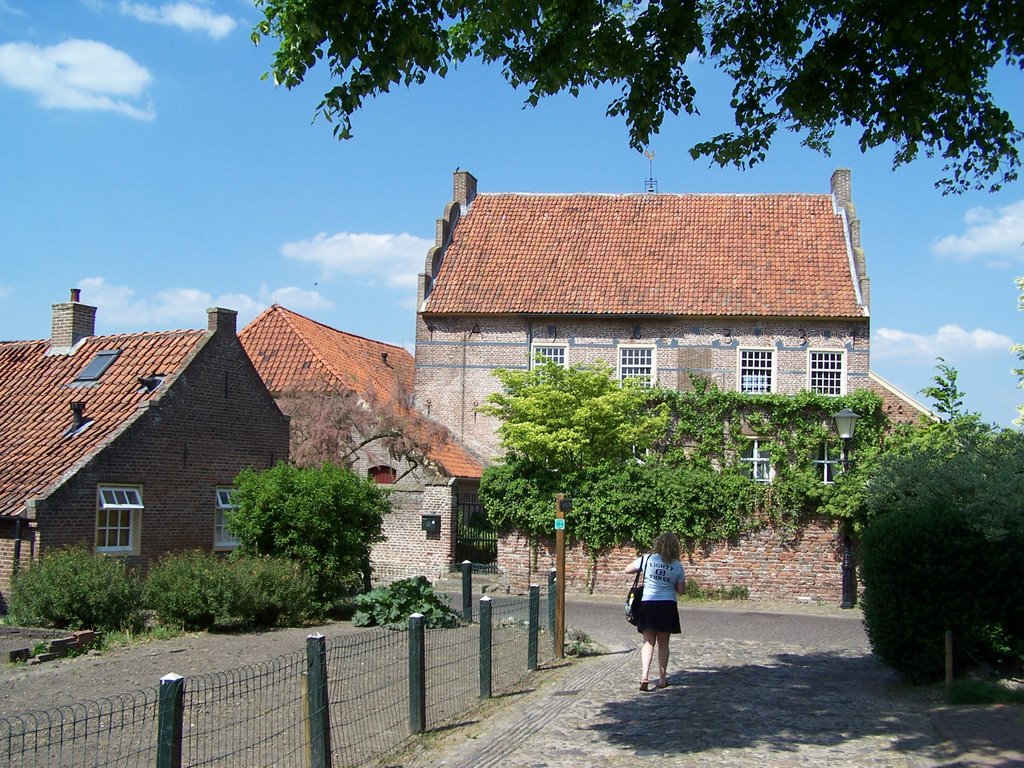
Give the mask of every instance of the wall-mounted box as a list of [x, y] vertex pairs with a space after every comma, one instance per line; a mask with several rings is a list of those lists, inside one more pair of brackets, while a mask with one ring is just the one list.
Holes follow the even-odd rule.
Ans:
[[423, 514], [421, 517], [421, 526], [423, 530], [429, 533], [439, 533], [441, 529], [441, 516], [436, 514]]

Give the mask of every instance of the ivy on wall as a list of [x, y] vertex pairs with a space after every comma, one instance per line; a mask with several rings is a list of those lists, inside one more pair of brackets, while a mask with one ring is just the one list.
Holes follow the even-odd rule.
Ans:
[[[804, 392], [793, 395], [753, 395], [722, 391], [706, 380], [694, 380], [694, 391], [684, 392], [655, 388], [642, 390], [642, 413], [654, 416], [661, 429], [654, 439], [625, 458], [617, 454], [589, 463], [556, 463], [525, 450], [514, 435], [529, 435], [533, 445], [547, 424], [564, 422], [563, 418], [538, 410], [535, 395], [540, 387], [547, 406], [580, 408], [579, 397], [552, 398], [551, 387], [570, 380], [547, 365], [532, 373], [515, 372], [514, 387], [492, 397], [484, 408], [503, 420], [504, 461], [485, 470], [479, 494], [491, 521], [504, 530], [517, 530], [532, 537], [551, 535], [556, 492], [573, 497], [573, 509], [566, 522], [567, 535], [594, 552], [628, 542], [646, 543], [663, 530], [676, 531], [689, 550], [767, 527], [793, 538], [809, 518], [820, 516], [849, 520], [856, 529], [863, 520], [863, 483], [868, 471], [894, 434], [877, 395], [864, 389], [839, 398]], [[832, 427], [832, 415], [846, 406], [860, 415], [850, 449], [851, 465], [845, 472], [841, 468], [842, 443]], [[754, 482], [742, 457], [754, 437], [771, 458], [772, 482]], [[607, 393], [604, 383], [585, 382], [587, 376], [614, 380], [608, 369], [596, 367], [575, 372], [572, 384], [579, 390]], [[815, 460], [827, 445], [835, 480], [827, 485]], [[635, 391], [629, 402], [631, 420], [639, 419]]]

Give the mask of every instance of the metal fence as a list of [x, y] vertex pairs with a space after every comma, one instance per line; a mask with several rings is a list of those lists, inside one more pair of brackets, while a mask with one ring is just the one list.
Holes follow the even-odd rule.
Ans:
[[82, 766], [154, 766], [170, 768], [181, 766], [271, 766], [354, 767], [373, 762], [402, 745], [412, 734], [447, 724], [488, 696], [515, 689], [533, 669], [555, 657], [548, 604], [553, 600], [551, 584], [544, 598], [535, 586], [529, 596], [482, 598], [478, 622], [451, 629], [424, 629], [421, 621], [411, 617], [408, 629], [377, 628], [327, 641], [321, 637], [309, 637], [306, 649], [259, 664], [213, 674], [163, 678], [158, 686], [128, 694], [14, 717], [0, 718], [0, 764], [12, 768]]

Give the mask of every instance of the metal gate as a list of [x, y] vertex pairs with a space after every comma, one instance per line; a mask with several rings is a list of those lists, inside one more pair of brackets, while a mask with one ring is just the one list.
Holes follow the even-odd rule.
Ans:
[[483, 506], [479, 502], [476, 489], [459, 490], [456, 499], [456, 529], [454, 566], [468, 560], [472, 563], [475, 571], [488, 571], [496, 568], [498, 534], [486, 516]]

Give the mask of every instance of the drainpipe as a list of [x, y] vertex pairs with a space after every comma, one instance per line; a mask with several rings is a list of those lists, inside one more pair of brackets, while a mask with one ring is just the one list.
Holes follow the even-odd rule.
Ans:
[[15, 520], [15, 532], [13, 556], [12, 571], [12, 575], [16, 574], [19, 568], [21, 552], [21, 543], [24, 519], [19, 515]]

